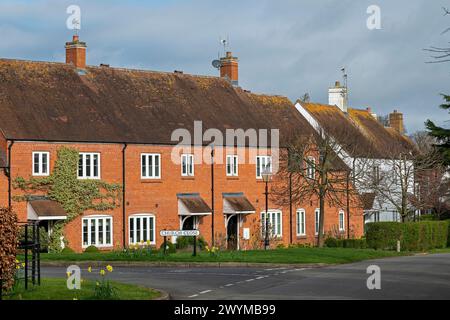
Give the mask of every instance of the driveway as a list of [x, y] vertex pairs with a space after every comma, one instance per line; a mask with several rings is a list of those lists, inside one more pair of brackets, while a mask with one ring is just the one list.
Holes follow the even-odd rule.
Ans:
[[[450, 299], [450, 254], [438, 254], [434, 255], [422, 255], [373, 260], [344, 265], [318, 268], [296, 268], [292, 267], [276, 268], [261, 267], [257, 268], [236, 267], [218, 268], [210, 267], [206, 268], [152, 267], [117, 267], [110, 277], [115, 280], [164, 290], [170, 293], [172, 299], [244, 299], [248, 300], [283, 299], [287, 300], [294, 299]], [[366, 271], [369, 265], [378, 265], [381, 270], [381, 290], [369, 290], [366, 285], [369, 275]], [[65, 277], [66, 269], [61, 267], [42, 267], [42, 273], [44, 277]], [[83, 268], [82, 277], [90, 278], [95, 277], [95, 269], [92, 275]]]

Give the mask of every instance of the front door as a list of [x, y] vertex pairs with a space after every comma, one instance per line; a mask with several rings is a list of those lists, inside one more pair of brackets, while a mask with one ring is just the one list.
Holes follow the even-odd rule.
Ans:
[[189, 217], [184, 220], [184, 222], [182, 228], [182, 230], [193, 230], [195, 229], [194, 224], [194, 217], [192, 216]]
[[233, 216], [229, 218], [227, 228], [227, 246], [228, 250], [237, 250], [237, 245], [238, 235], [237, 230], [238, 232], [238, 217], [237, 215], [233, 215]]

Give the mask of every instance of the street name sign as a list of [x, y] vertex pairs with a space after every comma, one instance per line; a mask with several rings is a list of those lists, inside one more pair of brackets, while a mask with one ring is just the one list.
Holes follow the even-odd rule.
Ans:
[[162, 230], [161, 232], [160, 230], [160, 235], [164, 237], [171, 236], [182, 237], [195, 236], [199, 236], [200, 234], [201, 233], [197, 230]]

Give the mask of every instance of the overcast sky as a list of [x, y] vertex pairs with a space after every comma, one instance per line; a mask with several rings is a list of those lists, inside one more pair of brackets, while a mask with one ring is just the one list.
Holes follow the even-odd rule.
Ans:
[[[81, 6], [82, 13], [80, 38], [88, 43], [88, 64], [108, 63], [114, 66], [166, 71], [181, 70], [187, 73], [217, 75], [210, 62], [221, 52], [220, 37], [229, 37], [231, 50], [240, 60], [240, 85], [251, 92], [284, 95], [294, 101], [308, 91], [312, 101], [328, 103], [327, 88], [341, 78], [340, 68], [346, 66], [349, 77], [350, 105], [354, 107], [372, 107], [377, 114], [386, 114], [395, 109], [404, 112], [407, 129], [411, 133], [422, 128], [427, 117], [442, 125], [449, 117], [448, 113], [438, 108], [442, 101], [438, 93], [450, 93], [450, 64], [425, 64], [432, 58], [422, 49], [432, 46], [446, 46], [450, 40], [450, 32], [441, 34], [450, 24], [450, 15], [444, 17], [442, 7], [450, 7], [450, 0], [389, 0], [385, 1], [365, 0], [183, 0], [126, 1], [102, 0], [71, 1], [53, 0], [0, 0], [0, 57], [52, 61], [64, 61], [64, 43], [70, 39], [73, 32], [66, 28], [66, 8], [73, 4]], [[367, 7], [374, 4], [381, 8], [381, 30], [368, 30], [366, 23], [368, 16]]]

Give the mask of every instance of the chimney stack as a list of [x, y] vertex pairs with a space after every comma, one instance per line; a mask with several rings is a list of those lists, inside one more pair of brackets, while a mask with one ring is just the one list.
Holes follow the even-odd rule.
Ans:
[[85, 42], [80, 42], [79, 40], [79, 36], [74, 34], [72, 42], [66, 42], [65, 49], [66, 47], [66, 63], [68, 64], [72, 64], [78, 69], [85, 69], [86, 67], [86, 49], [87, 47]]
[[220, 60], [221, 64], [220, 69], [220, 76], [224, 78], [226, 78], [231, 81], [232, 85], [237, 86], [238, 86], [238, 79], [239, 81], [238, 72], [238, 59], [237, 57], [233, 57], [232, 52], [226, 52], [226, 56], [221, 58]]
[[336, 81], [335, 86], [331, 88], [329, 88], [329, 105], [335, 105], [340, 108], [343, 112], [347, 113], [348, 101], [348, 94], [347, 89], [346, 87], [341, 85], [339, 81]]
[[403, 135], [405, 132], [403, 120], [403, 114], [399, 112], [396, 110], [394, 110], [392, 114], [391, 112], [389, 115], [389, 123], [390, 127], [394, 129], [398, 132]]

